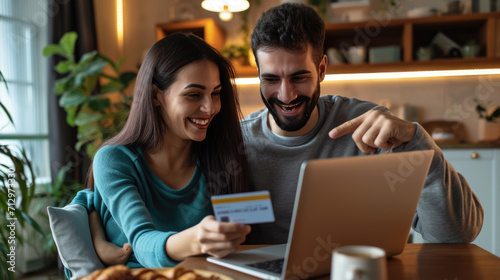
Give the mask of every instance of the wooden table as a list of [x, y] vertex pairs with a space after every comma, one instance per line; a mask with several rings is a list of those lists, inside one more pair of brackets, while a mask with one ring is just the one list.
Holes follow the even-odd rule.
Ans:
[[[411, 280], [415, 279], [428, 280], [500, 280], [500, 258], [477, 246], [472, 244], [407, 244], [404, 252], [398, 256], [388, 259], [388, 268], [389, 280]], [[190, 257], [178, 265], [188, 268], [204, 269], [224, 274], [238, 280], [243, 280], [260, 279], [236, 271], [207, 262], [206, 257]], [[241, 246], [242, 251], [255, 248], [260, 246], [251, 245]], [[329, 279], [329, 276], [323, 276], [315, 279]]]

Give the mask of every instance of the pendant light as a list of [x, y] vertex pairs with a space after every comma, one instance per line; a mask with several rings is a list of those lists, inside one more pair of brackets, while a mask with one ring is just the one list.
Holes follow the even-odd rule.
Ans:
[[232, 19], [232, 12], [240, 12], [245, 10], [249, 8], [249, 2], [246, 0], [204, 0], [200, 5], [206, 10], [214, 12], [219, 12], [220, 19], [224, 21], [228, 21]]

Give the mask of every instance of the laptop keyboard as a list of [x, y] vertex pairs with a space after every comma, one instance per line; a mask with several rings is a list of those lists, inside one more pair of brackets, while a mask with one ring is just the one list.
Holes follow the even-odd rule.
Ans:
[[253, 267], [271, 272], [279, 274], [281, 274], [283, 268], [284, 258], [279, 258], [281, 259], [277, 259], [259, 262], [258, 263], [248, 264], [248, 266]]

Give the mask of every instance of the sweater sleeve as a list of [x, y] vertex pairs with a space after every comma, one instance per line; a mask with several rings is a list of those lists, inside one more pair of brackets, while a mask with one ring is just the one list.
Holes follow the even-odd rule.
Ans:
[[96, 155], [94, 159], [93, 166], [95, 185], [95, 191], [100, 193], [103, 202], [109, 210], [115, 222], [125, 235], [131, 245], [134, 254], [139, 263], [145, 267], [160, 267], [175, 266], [177, 263], [168, 257], [166, 250], [166, 242], [169, 237], [176, 232], [164, 232], [157, 230], [153, 222], [150, 214], [140, 194], [136, 180], [138, 172], [133, 159], [122, 150], [109, 146], [104, 146]]
[[393, 150], [396, 151], [426, 150], [431, 149], [435, 151], [434, 155], [424, 187], [417, 208], [412, 227], [417, 232], [421, 234], [424, 239], [430, 242], [451, 243], [457, 243], [472, 242], [479, 233], [482, 227], [484, 213], [481, 204], [464, 177], [454, 169], [452, 165], [445, 159], [443, 153], [430, 136], [417, 122], [417, 132], [411, 141]]

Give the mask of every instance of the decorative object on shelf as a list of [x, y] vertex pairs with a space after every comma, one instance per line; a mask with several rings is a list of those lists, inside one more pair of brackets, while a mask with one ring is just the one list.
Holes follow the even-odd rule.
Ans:
[[429, 17], [437, 15], [437, 9], [432, 7], [415, 7], [417, 8], [413, 8], [407, 11], [407, 16], [408, 18], [412, 18]]
[[493, 106], [488, 109], [487, 110], [486, 105], [481, 104], [479, 100], [475, 99], [476, 105], [476, 110], [478, 113], [480, 119], [478, 121], [478, 140], [481, 142], [489, 142], [496, 141], [500, 140], [500, 106]]
[[234, 44], [224, 46], [221, 50], [221, 54], [225, 57], [229, 59], [236, 67], [241, 66], [249, 65], [249, 57], [248, 59], [249, 47], [245, 44], [240, 45]]
[[327, 10], [328, 12], [328, 7], [331, 1], [329, 0], [309, 0], [308, 3], [316, 9], [317, 12], [323, 20], [326, 20]]
[[330, 47], [332, 48], [328, 48], [326, 52], [328, 60], [328, 64], [331, 65], [335, 65], [344, 64], [344, 58], [341, 52], [336, 48]]
[[357, 22], [366, 20], [369, 18], [370, 8], [370, 2], [367, 0], [340, 0], [331, 3], [330, 6], [333, 11], [335, 16], [341, 20], [339, 21], [348, 22]]
[[436, 120], [438, 121], [431, 121], [422, 123], [422, 126], [437, 143], [462, 143], [466, 141], [465, 132], [465, 128], [462, 122], [452, 121]]
[[431, 59], [432, 57], [432, 48], [430, 47], [419, 47], [417, 51], [416, 52], [416, 59], [420, 61], [427, 61]]
[[249, 9], [249, 2], [246, 0], [204, 0], [200, 5], [206, 10], [214, 12], [219, 12], [220, 19], [224, 21], [228, 21], [232, 19], [232, 12], [240, 12]]
[[462, 55], [465, 58], [473, 58], [478, 56], [480, 52], [480, 45], [477, 44], [475, 40], [472, 40], [463, 45], [461, 49]]
[[441, 32], [438, 32], [434, 37], [431, 42], [431, 46], [433, 46], [435, 50], [440, 52], [440, 53], [436, 55], [439, 57], [454, 58], [458, 57], [462, 57], [461, 51], [461, 47], [454, 41], [452, 40]]
[[366, 58], [367, 51], [365, 46], [353, 46], [347, 49], [342, 49], [344, 55], [348, 62], [352, 64], [360, 64], [365, 62]]
[[385, 46], [381, 47], [371, 47], [369, 50], [369, 62], [372, 63], [378, 63], [397, 62], [401, 60], [401, 50], [400, 46]]
[[462, 1], [456, 0], [451, 0], [447, 5], [447, 14], [458, 14], [462, 13], [464, 6], [461, 2]]

